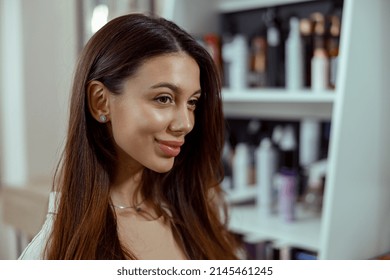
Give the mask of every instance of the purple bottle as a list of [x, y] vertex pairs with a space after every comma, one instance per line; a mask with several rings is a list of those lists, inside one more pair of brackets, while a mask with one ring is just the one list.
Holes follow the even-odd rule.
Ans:
[[278, 195], [279, 213], [284, 222], [291, 222], [295, 220], [295, 206], [296, 202], [297, 180], [297, 172], [295, 171], [282, 168], [280, 172], [276, 176], [276, 186], [278, 191]]

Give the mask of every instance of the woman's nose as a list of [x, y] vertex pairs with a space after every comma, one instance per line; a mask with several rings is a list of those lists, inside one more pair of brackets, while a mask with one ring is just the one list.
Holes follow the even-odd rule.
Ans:
[[186, 135], [187, 134], [193, 129], [194, 123], [194, 113], [193, 111], [188, 109], [187, 104], [181, 106], [176, 108], [174, 115], [171, 122], [169, 126], [169, 130], [174, 133]]

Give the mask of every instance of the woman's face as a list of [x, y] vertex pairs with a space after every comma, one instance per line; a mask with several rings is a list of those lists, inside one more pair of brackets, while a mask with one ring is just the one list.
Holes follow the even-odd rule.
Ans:
[[119, 164], [122, 168], [136, 168], [145, 167], [160, 173], [167, 172], [172, 168], [175, 158], [180, 152], [180, 147], [185, 143], [185, 137], [193, 128], [195, 120], [194, 115], [196, 104], [201, 95], [200, 86], [200, 72], [196, 61], [188, 55], [182, 52], [158, 56], [150, 59], [143, 63], [135, 75], [124, 82], [123, 91], [118, 95], [110, 94], [110, 117], [113, 135], [117, 148]]

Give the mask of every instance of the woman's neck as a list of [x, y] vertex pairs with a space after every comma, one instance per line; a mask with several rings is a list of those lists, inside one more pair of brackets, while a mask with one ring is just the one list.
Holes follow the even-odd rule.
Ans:
[[110, 187], [110, 192], [112, 203], [115, 205], [127, 206], [131, 206], [135, 203], [141, 203], [142, 199], [140, 192], [136, 191], [139, 188], [141, 181], [144, 168], [142, 167], [135, 168], [134, 167], [125, 167], [121, 166], [123, 167], [118, 168], [114, 179]]

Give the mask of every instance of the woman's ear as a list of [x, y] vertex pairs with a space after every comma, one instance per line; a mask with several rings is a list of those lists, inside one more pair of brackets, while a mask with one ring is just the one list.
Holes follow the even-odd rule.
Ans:
[[91, 81], [88, 85], [87, 89], [88, 105], [91, 114], [97, 121], [105, 123], [109, 120], [109, 116], [110, 112], [109, 107], [109, 93], [108, 89], [104, 85], [104, 84], [98, 81]]

